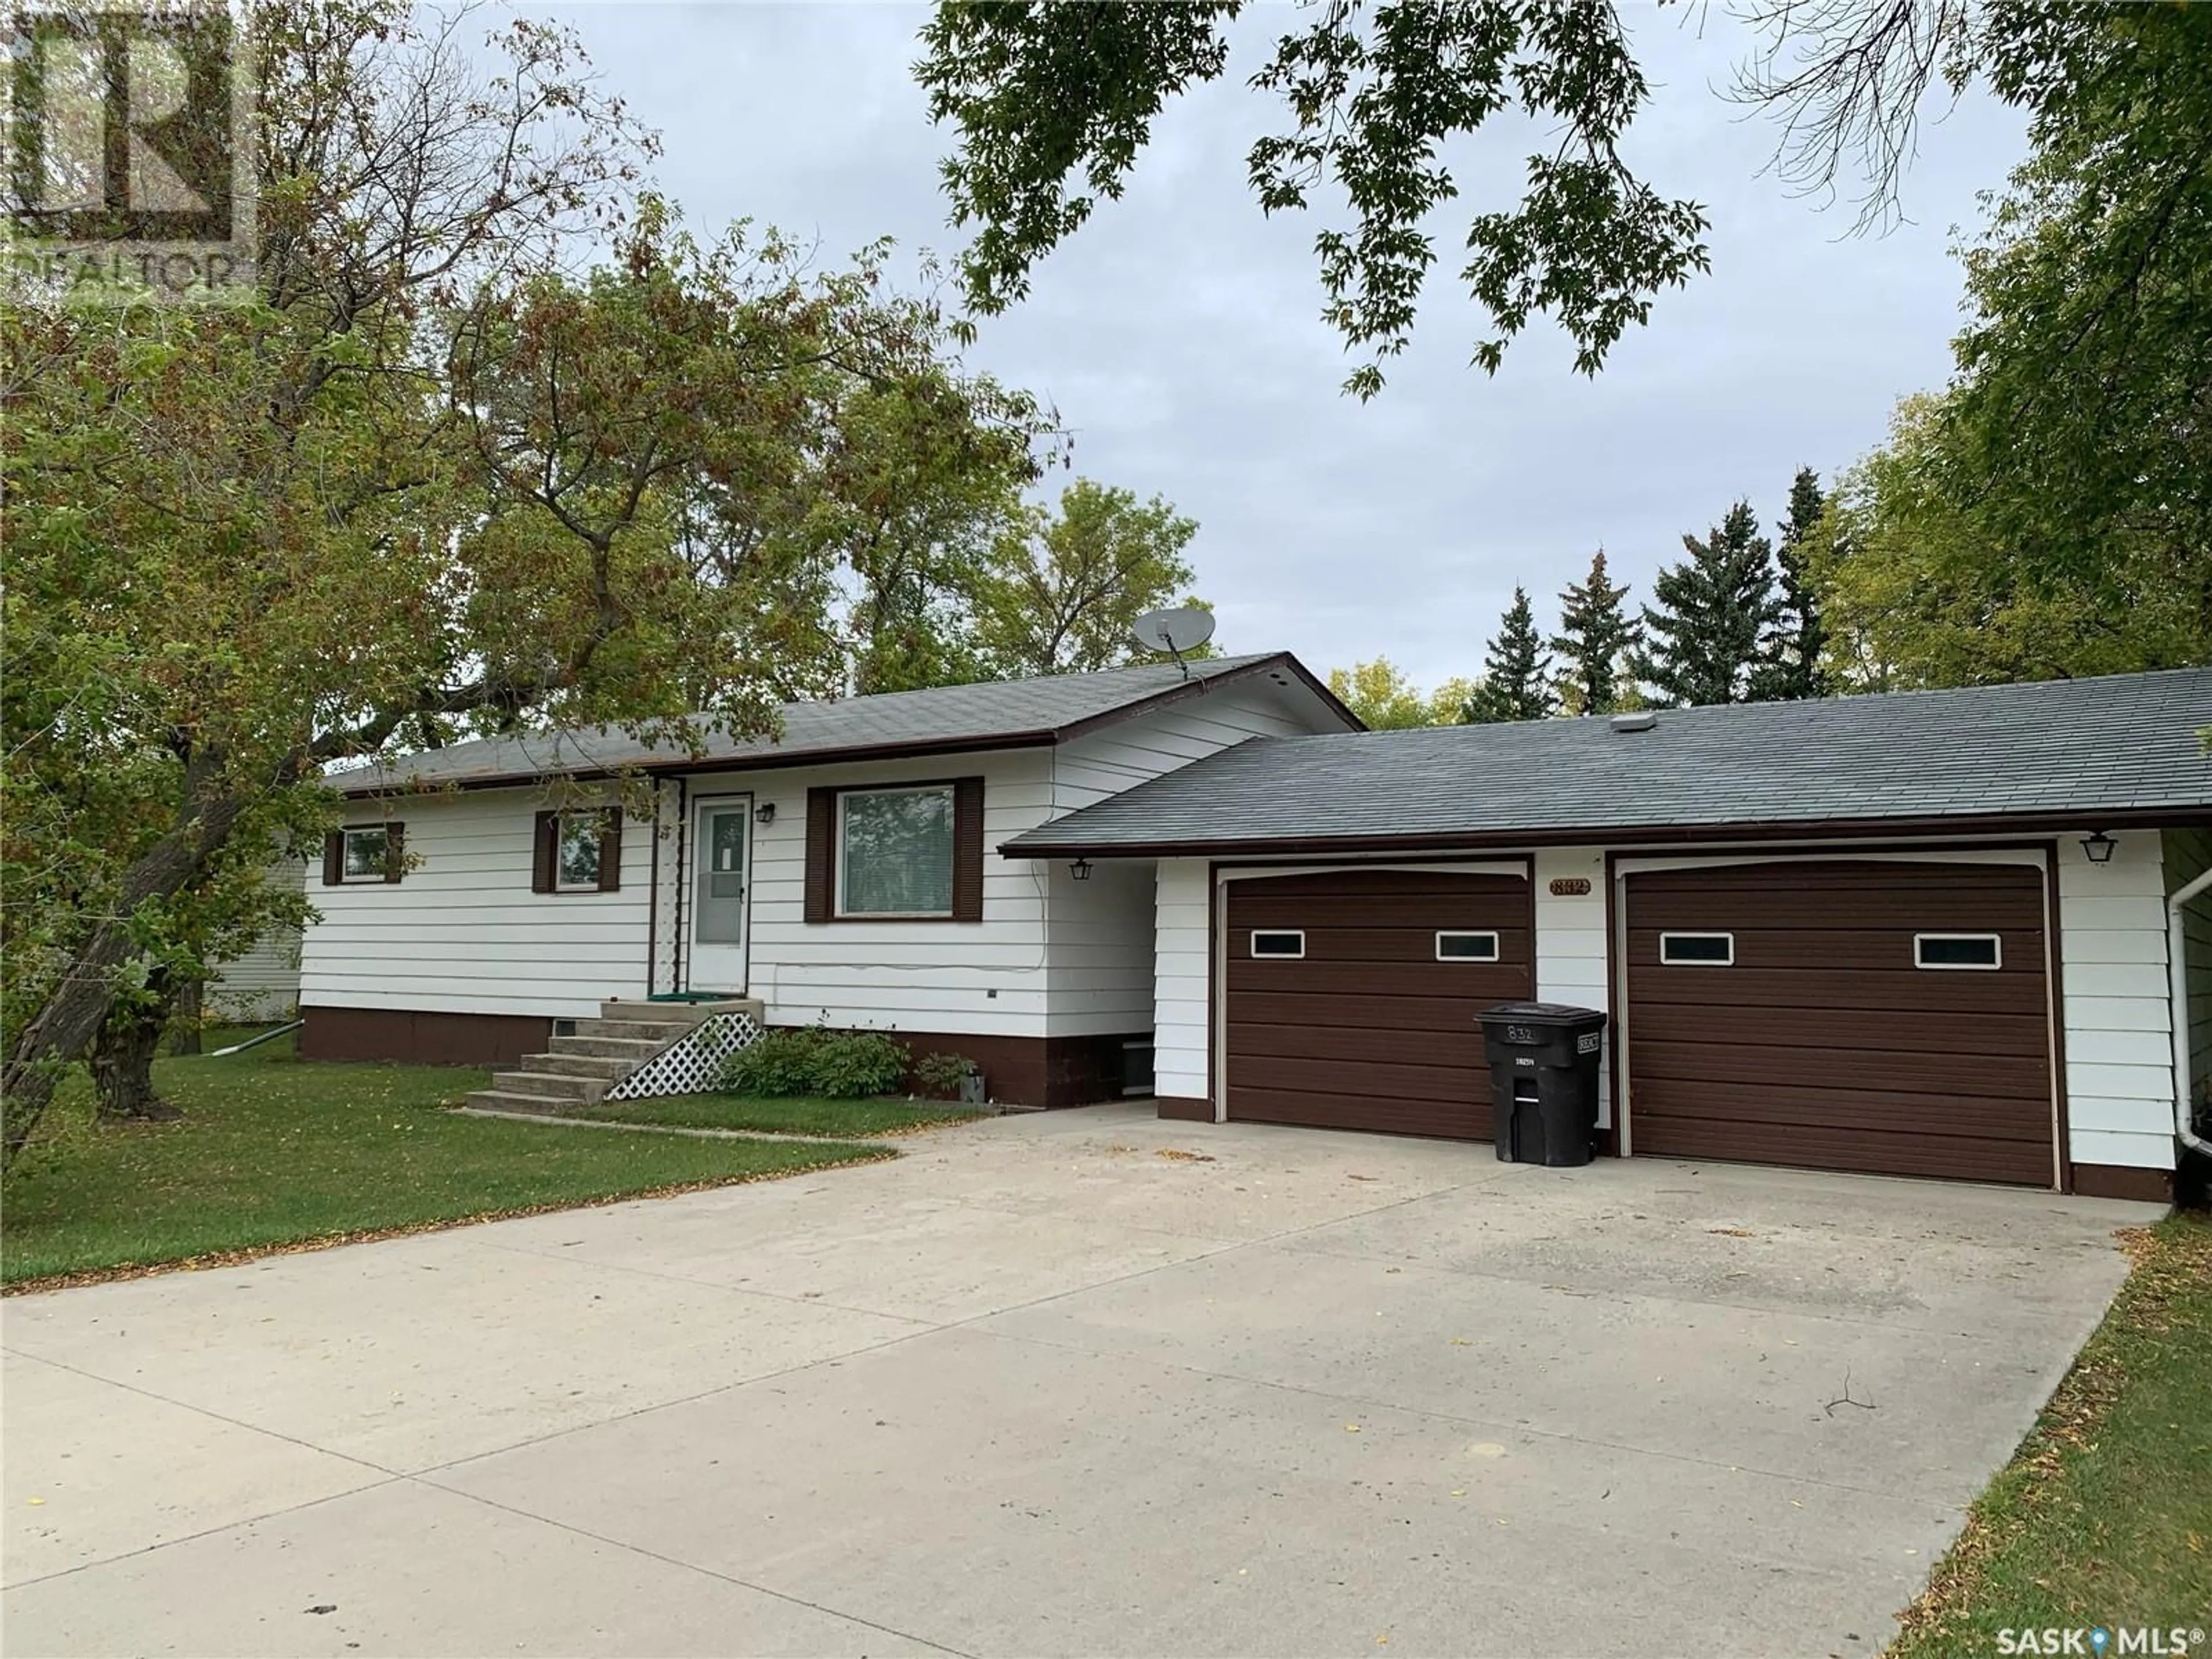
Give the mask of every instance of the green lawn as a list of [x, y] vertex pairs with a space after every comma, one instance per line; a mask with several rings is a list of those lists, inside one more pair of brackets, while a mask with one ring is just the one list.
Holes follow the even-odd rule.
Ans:
[[599, 1105], [579, 1115], [633, 1123], [677, 1127], [754, 1130], [829, 1138], [879, 1135], [970, 1120], [988, 1114], [957, 1103], [915, 1102], [875, 1099], [759, 1098], [717, 1094], [698, 1095]]
[[483, 1073], [443, 1067], [300, 1062], [289, 1036], [237, 1057], [167, 1058], [156, 1063], [157, 1087], [188, 1114], [181, 1124], [101, 1127], [90, 1118], [88, 1082], [80, 1073], [66, 1080], [40, 1133], [1, 1188], [0, 1278], [9, 1283], [92, 1270], [171, 1262], [205, 1255], [802, 1170], [885, 1155], [883, 1148], [831, 1143], [805, 1145], [611, 1133], [458, 1116], [441, 1109], [484, 1083]]
[[2184, 1213], [2139, 1236], [2135, 1271], [2035, 1428], [1977, 1503], [1959, 1542], [1936, 1569], [1929, 1591], [1909, 1613], [1891, 1659], [1950, 1659], [1951, 1655], [1994, 1653], [2002, 1628], [2202, 1628], [2212, 1622], [2212, 1218]]

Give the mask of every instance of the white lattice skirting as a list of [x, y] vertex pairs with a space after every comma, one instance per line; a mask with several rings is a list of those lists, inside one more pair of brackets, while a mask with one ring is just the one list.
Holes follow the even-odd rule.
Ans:
[[611, 1087], [604, 1098], [615, 1101], [672, 1097], [709, 1091], [718, 1085], [724, 1066], [732, 1054], [757, 1039], [762, 1032], [749, 1014], [739, 1012], [710, 1016], [696, 1028]]

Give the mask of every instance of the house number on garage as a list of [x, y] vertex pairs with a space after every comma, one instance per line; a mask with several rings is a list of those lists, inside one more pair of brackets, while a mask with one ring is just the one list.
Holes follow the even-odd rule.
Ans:
[[1592, 883], [1588, 878], [1558, 878], [1551, 880], [1547, 885], [1552, 896], [1576, 896], [1588, 895], [1592, 890]]

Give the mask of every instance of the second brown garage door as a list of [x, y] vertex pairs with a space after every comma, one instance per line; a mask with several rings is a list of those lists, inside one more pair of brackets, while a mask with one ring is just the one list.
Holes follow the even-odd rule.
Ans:
[[1881, 1173], [1941, 1176], [2048, 1186], [2054, 1181], [2053, 1102], [2043, 870], [2021, 865], [1796, 860], [1630, 874], [1626, 883], [1629, 1133], [1633, 1153], [1742, 1160]]
[[1405, 871], [1349, 871], [1230, 880], [1225, 912], [1225, 1105], [1229, 1119], [1474, 1139], [1490, 1139], [1489, 1080], [1476, 1013], [1488, 1005], [1533, 996], [1531, 892], [1519, 876]]

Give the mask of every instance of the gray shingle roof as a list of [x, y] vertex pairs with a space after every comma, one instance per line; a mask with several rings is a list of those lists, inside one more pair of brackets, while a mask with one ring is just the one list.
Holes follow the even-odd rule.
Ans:
[[[1053, 743], [1070, 732], [1182, 690], [1182, 672], [1170, 662], [1091, 673], [979, 684], [785, 705], [781, 738], [735, 739], [719, 735], [708, 738], [700, 762], [677, 748], [652, 748], [618, 731], [547, 732], [468, 743], [331, 777], [331, 785], [351, 795], [415, 787], [471, 786], [573, 775], [607, 774], [628, 768], [690, 769], [703, 763], [787, 764], [796, 761], [968, 750]], [[1216, 680], [1280, 663], [1292, 678], [1311, 684], [1310, 676], [1285, 653], [1203, 659], [1189, 665], [1193, 681]]]
[[1594, 719], [1251, 740], [1029, 832], [1005, 845], [1014, 857], [1248, 849], [1323, 842], [1377, 848], [1396, 840], [1435, 845], [1618, 838], [1662, 829], [1999, 817], [2086, 823], [2102, 815], [2184, 814], [2212, 807], [2212, 769], [2197, 733], [2212, 724], [2212, 667], [2145, 674], [1795, 702], [1662, 710], [1652, 730], [1625, 733]]

